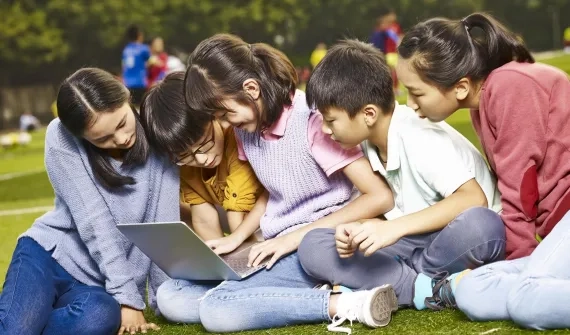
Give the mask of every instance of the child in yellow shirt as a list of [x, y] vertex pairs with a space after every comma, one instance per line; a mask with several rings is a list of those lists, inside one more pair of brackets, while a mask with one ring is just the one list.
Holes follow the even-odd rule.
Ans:
[[[219, 253], [229, 252], [235, 249], [259, 227], [259, 221], [265, 210], [266, 196], [256, 205], [257, 201], [263, 193], [263, 189], [248, 162], [239, 160], [235, 135], [232, 126], [225, 129], [210, 115], [191, 112], [185, 102], [183, 88], [184, 72], [175, 72], [170, 74], [161, 82], [150, 89], [141, 106], [141, 120], [149, 141], [156, 150], [168, 155], [173, 162], [181, 167], [180, 172], [181, 212], [183, 219], [188, 218], [195, 232]], [[216, 206], [221, 206], [226, 212], [231, 235], [224, 238]]]

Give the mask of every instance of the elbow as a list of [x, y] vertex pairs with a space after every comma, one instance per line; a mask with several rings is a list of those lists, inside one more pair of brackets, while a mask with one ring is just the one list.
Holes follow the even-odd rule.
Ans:
[[370, 197], [374, 205], [370, 207], [374, 209], [376, 213], [375, 216], [384, 214], [388, 212], [394, 208], [395, 202], [391, 191], [387, 190], [389, 191], [375, 192], [370, 193]]
[[489, 204], [488, 203], [487, 198], [484, 192], [481, 190], [477, 195], [474, 200], [475, 206], [482, 207], [488, 207]]
[[478, 190], [469, 194], [469, 207], [482, 207], [486, 208], [488, 207], [488, 203], [487, 198], [485, 194], [482, 190]]

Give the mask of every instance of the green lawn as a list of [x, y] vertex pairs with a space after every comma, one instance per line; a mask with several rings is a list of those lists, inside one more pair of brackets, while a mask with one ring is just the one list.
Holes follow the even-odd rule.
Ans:
[[[53, 192], [43, 169], [43, 131], [34, 134], [32, 143], [28, 147], [9, 150], [0, 150], [0, 285], [3, 283], [6, 271], [18, 236], [28, 228], [41, 213], [32, 213], [13, 215], [4, 215], [2, 211], [48, 206], [53, 204]], [[357, 334], [494, 334], [507, 334], [530, 333], [530, 331], [522, 330], [510, 322], [499, 322], [477, 323], [470, 322], [459, 311], [429, 312], [421, 312], [409, 310], [405, 310], [397, 312], [392, 322], [387, 328], [371, 330], [356, 324], [353, 328]], [[324, 324], [319, 325], [290, 327], [252, 332], [248, 333], [254, 335], [269, 334], [282, 335], [305, 334], [329, 334]], [[448, 122], [461, 132], [479, 148], [479, 144], [469, 121], [469, 115], [467, 111], [460, 111], [452, 116]], [[147, 312], [149, 318], [163, 327], [159, 334], [201, 334], [206, 333], [201, 326], [168, 325], [163, 319], [158, 319]], [[564, 56], [545, 61], [570, 72], [570, 56]], [[17, 172], [27, 172], [29, 173], [12, 179], [3, 180], [2, 176]], [[546, 332], [555, 333], [570, 334], [570, 331]]]

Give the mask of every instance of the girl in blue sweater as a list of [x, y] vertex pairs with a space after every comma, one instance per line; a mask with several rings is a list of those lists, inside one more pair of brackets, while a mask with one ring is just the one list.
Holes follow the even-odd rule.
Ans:
[[158, 329], [156, 325], [147, 322], [143, 315], [147, 285], [150, 305], [156, 311], [154, 291], [168, 277], [116, 229], [116, 223], [168, 221], [178, 220], [178, 176], [176, 167], [151, 153], [137, 113], [130, 103], [130, 94], [126, 87], [107, 72], [94, 68], [84, 68], [71, 75], [61, 85], [57, 98], [59, 117], [48, 125], [45, 143], [45, 166], [55, 193], [55, 208], [36, 220], [30, 229], [20, 236], [9, 267], [0, 299], [0, 334], [119, 334]]

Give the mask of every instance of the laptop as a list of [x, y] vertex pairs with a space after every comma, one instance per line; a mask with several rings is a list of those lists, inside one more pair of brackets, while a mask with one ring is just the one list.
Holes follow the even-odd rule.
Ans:
[[171, 278], [191, 280], [240, 280], [264, 268], [266, 263], [269, 259], [264, 260], [261, 264], [255, 267], [247, 267], [248, 256], [251, 248], [257, 242], [245, 242], [239, 248], [228, 254], [219, 256], [205, 244], [201, 238], [183, 222], [157, 222], [155, 223], [138, 223], [118, 224], [117, 228], [135, 245]]

